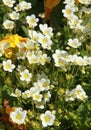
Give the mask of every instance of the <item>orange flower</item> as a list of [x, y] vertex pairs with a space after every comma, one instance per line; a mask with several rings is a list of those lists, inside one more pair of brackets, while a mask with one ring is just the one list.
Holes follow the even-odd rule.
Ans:
[[21, 42], [26, 42], [27, 40], [27, 38], [24, 38], [20, 36], [17, 34], [13, 35], [7, 36], [1, 41], [9, 42], [10, 43], [10, 47], [14, 48], [15, 47]]
[[6, 49], [4, 53], [6, 58], [11, 58], [11, 57], [13, 53], [12, 49], [8, 48], [9, 49]]
[[5, 114], [10, 115], [11, 112], [15, 110], [15, 108], [14, 107], [10, 107], [9, 102], [9, 100], [8, 99], [4, 99], [3, 104], [5, 112]]

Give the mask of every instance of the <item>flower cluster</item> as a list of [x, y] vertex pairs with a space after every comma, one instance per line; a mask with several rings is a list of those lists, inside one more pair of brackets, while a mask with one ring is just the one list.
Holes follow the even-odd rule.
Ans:
[[81, 85], [77, 85], [76, 88], [70, 91], [68, 90], [66, 90], [65, 100], [68, 101], [74, 101], [76, 98], [84, 101], [86, 99], [87, 99], [88, 96], [86, 94]]
[[68, 52], [64, 50], [59, 51], [61, 50], [56, 50], [54, 54], [53, 55], [54, 60], [55, 62], [55, 66], [59, 67], [64, 68], [68, 65], [71, 65], [69, 66], [74, 65], [84, 66], [91, 65], [91, 55], [90, 57], [86, 56], [82, 57], [75, 54], [73, 55], [68, 54]]
[[[22, 91], [16, 88], [14, 93], [11, 93], [11, 96], [16, 97], [21, 97], [21, 98], [26, 100], [27, 99], [33, 98], [32, 99], [36, 105], [36, 108], [44, 109], [44, 104], [45, 106], [46, 102], [49, 102], [51, 97], [51, 95], [50, 90], [51, 90], [53, 86], [50, 84], [50, 79], [49, 81], [48, 76], [43, 73], [44, 74], [38, 74], [37, 78], [37, 82], [33, 82], [33, 87], [30, 87], [30, 89], [28, 89], [22, 92]], [[22, 77], [20, 77], [20, 80], [24, 81], [24, 80], [28, 82], [28, 80], [32, 79], [30, 78], [31, 74], [29, 76], [29, 73], [27, 69], [26, 70], [25, 69], [23, 73], [22, 71]]]
[[65, 4], [65, 9], [62, 10], [62, 11], [64, 15], [64, 18], [65, 16], [68, 20], [68, 25], [69, 25], [71, 29], [77, 30], [81, 30], [83, 33], [84, 27], [83, 25], [82, 27], [82, 22], [83, 22], [81, 18], [75, 14], [79, 14], [80, 13], [76, 13], [79, 11], [77, 6], [76, 5], [74, 0], [68, 0], [70, 1], [65, 0], [64, 2], [66, 5]]
[[[2, 23], [4, 32], [1, 37], [0, 44], [0, 117], [0, 121], [2, 129], [9, 129], [16, 130], [14, 129], [25, 130], [46, 130], [54, 130], [58, 129], [63, 130], [76, 130], [89, 129], [91, 126], [91, 121], [90, 117], [91, 113], [91, 98], [90, 94], [91, 88], [90, 89], [91, 83], [91, 74], [91, 33], [89, 32], [88, 21], [86, 24], [84, 21], [89, 19], [89, 15], [91, 14], [90, 8], [91, 0], [66, 0], [62, 2], [64, 9], [60, 10], [63, 14], [64, 18], [63, 19], [65, 25], [61, 28], [60, 33], [55, 27], [51, 27], [43, 20], [42, 23], [37, 15], [29, 13], [28, 10], [32, 8], [32, 3], [27, 1], [22, 0], [18, 1], [12, 0], [2, 0], [2, 4], [8, 10]], [[85, 115], [81, 114], [86, 111]], [[67, 125], [71, 123], [70, 127]], [[6, 123], [6, 126], [2, 125]], [[84, 122], [84, 127], [82, 126]]]
[[22, 1], [18, 2], [20, 3], [18, 5], [15, 0], [3, 0], [4, 5], [8, 7], [12, 8], [12, 12], [11, 10], [9, 14], [8, 13], [9, 19], [6, 19], [3, 23], [4, 28], [7, 29], [12, 30], [15, 26], [15, 25], [14, 21], [19, 19], [20, 17], [20, 15], [21, 11], [25, 11], [26, 10], [31, 9], [31, 7], [32, 7], [30, 2]]

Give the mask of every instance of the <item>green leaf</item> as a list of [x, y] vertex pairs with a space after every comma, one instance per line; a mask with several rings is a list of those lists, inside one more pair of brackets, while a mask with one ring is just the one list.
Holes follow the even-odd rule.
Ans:
[[26, 36], [28, 36], [28, 29], [24, 26], [22, 26], [22, 30], [23, 30]]

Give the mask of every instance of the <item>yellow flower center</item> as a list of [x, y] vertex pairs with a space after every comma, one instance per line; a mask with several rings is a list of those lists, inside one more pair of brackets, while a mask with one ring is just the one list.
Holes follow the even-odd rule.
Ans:
[[45, 122], [49, 122], [51, 118], [49, 116], [45, 116], [44, 118]]
[[28, 78], [28, 74], [24, 74], [24, 78], [27, 79]]
[[16, 119], [20, 120], [22, 117], [20, 114], [17, 114], [16, 117]]
[[81, 92], [80, 90], [77, 90], [77, 93], [78, 95], [82, 93]]
[[70, 10], [66, 10], [66, 11], [67, 14], [71, 14], [71, 11]]
[[10, 69], [10, 65], [8, 64], [7, 63], [5, 67], [7, 68], [5, 69]]
[[47, 83], [45, 81], [43, 84], [43, 87], [47, 87]]
[[30, 23], [34, 23], [35, 21], [36, 20], [32, 18], [31, 20], [30, 18]]
[[47, 43], [48, 40], [45, 38], [42, 40], [42, 43], [45, 43], [43, 44]]
[[39, 95], [35, 95], [35, 99], [39, 99]]

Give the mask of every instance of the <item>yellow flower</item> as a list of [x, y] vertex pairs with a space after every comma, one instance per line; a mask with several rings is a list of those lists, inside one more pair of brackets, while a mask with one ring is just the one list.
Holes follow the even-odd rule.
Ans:
[[14, 48], [21, 42], [26, 42], [27, 40], [27, 38], [24, 38], [20, 36], [17, 34], [13, 35], [7, 36], [1, 41], [0, 41], [1, 44], [2, 42], [2, 41], [9, 42], [10, 43], [10, 47]]

